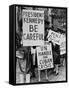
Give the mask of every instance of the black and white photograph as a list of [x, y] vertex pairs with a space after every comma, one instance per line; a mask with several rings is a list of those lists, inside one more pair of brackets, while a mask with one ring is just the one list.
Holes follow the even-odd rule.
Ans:
[[15, 10], [15, 28], [16, 26], [15, 35], [15, 74], [16, 72], [15, 76], [16, 84], [29, 84], [46, 83], [50, 83], [55, 82], [53, 83], [60, 82], [66, 82], [67, 80], [67, 8], [63, 7], [49, 7], [43, 6], [45, 7], [40, 6], [22, 5], [16, 5]]

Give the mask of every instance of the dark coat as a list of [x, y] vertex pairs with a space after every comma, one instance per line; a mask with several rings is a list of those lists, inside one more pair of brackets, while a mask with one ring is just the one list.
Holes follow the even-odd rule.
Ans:
[[60, 46], [56, 44], [55, 47], [52, 43], [52, 47], [53, 57], [54, 64], [60, 64]]

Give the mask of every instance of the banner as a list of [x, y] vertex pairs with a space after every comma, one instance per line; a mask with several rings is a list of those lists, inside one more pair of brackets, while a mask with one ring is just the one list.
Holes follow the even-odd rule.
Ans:
[[22, 19], [23, 23], [22, 27], [23, 31], [23, 39], [22, 37], [23, 41], [23, 46], [36, 46], [43, 45], [44, 37], [44, 11], [32, 10], [23, 10], [22, 13]]
[[51, 43], [47, 42], [46, 43], [45, 41], [44, 46], [40, 47], [37, 47], [37, 56], [38, 66], [38, 70], [41, 70], [46, 69], [53, 68], [53, 61], [52, 52], [52, 48]]
[[47, 37], [49, 42], [50, 41], [51, 41], [59, 45], [60, 45], [61, 41], [61, 34], [51, 30], [50, 29]]

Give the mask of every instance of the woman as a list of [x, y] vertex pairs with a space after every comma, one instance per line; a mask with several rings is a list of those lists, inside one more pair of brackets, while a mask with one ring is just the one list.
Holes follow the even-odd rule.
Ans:
[[53, 57], [54, 65], [55, 69], [54, 70], [56, 73], [57, 76], [59, 73], [59, 72], [58, 68], [59, 70], [58, 66], [60, 63], [60, 46], [54, 43], [52, 45]]

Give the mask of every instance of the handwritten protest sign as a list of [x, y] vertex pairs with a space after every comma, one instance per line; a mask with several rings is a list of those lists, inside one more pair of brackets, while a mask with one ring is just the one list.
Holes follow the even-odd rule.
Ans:
[[22, 37], [23, 41], [23, 46], [35, 46], [42, 45], [44, 40], [44, 11], [32, 10], [23, 10], [22, 13], [23, 27], [22, 25], [23, 33], [23, 39]]
[[51, 30], [50, 29], [47, 37], [49, 42], [50, 41], [51, 41], [59, 45], [60, 45], [61, 41], [61, 34]]
[[59, 45], [60, 45], [60, 55], [67, 53], [66, 52], [66, 39], [65, 35], [61, 34], [51, 30], [50, 29], [47, 37], [49, 42], [50, 41], [51, 41]]
[[67, 53], [66, 52], [66, 39], [65, 35], [62, 35], [61, 39], [60, 50], [60, 55]]
[[44, 46], [40, 47], [37, 47], [37, 56], [38, 66], [38, 70], [49, 69], [49, 68], [53, 68], [53, 61], [52, 52], [52, 48], [51, 43], [47, 42], [45, 42]]

